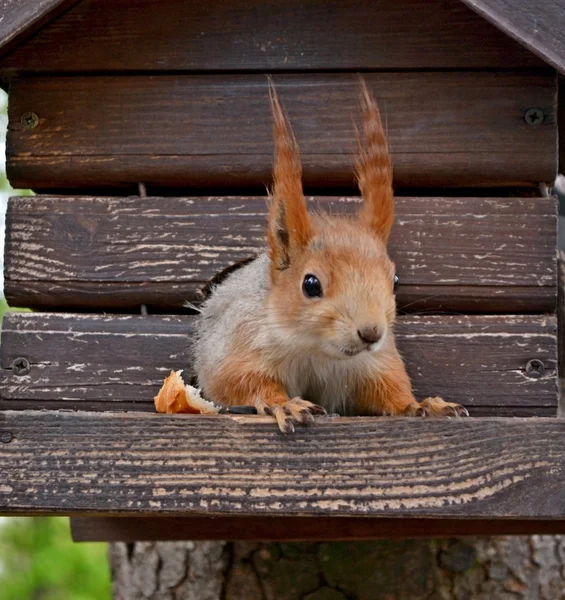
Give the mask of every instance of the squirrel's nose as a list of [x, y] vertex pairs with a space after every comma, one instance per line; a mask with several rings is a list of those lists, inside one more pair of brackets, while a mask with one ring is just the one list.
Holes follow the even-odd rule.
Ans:
[[363, 327], [357, 330], [357, 334], [362, 341], [367, 344], [373, 344], [378, 342], [382, 338], [382, 333], [378, 326], [366, 326], [368, 327]]

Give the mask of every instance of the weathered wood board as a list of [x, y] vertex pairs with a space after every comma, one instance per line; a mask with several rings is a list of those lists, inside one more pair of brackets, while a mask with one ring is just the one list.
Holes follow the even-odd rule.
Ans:
[[[43, 30], [30, 41], [0, 62], [0, 69], [12, 69], [36, 72], [77, 71], [268, 70], [463, 68], [501, 68], [542, 66], [543, 62], [456, 0], [427, 0], [425, 5], [418, 0], [382, 0], [377, 3], [367, 0], [351, 3], [328, 3], [323, 0], [299, 1], [223, 0], [212, 3], [202, 0], [188, 2], [163, 2], [159, 0], [85, 0]], [[339, 39], [339, 52], [334, 43]]]
[[558, 348], [557, 350], [558, 356], [559, 394], [560, 394], [558, 416], [565, 416], [565, 251], [559, 249], [558, 254], [558, 301], [557, 308], [558, 330]]
[[[29, 313], [11, 313], [4, 317], [0, 355], [0, 409], [61, 408], [84, 410], [129, 410], [154, 411], [153, 399], [172, 368], [190, 370], [191, 332], [193, 316], [117, 316]], [[555, 416], [557, 411], [556, 334], [556, 318], [547, 316], [477, 316], [401, 316], [395, 326], [399, 347], [404, 358], [418, 399], [434, 394], [465, 405], [473, 416], [492, 415]], [[28, 360], [30, 371], [22, 374], [14, 370], [14, 360], [22, 358]], [[541, 372], [531, 372], [526, 365], [532, 360], [541, 361]]]
[[12, 48], [60, 13], [66, 8], [77, 2], [77, 0], [0, 0], [0, 54], [3, 54]]
[[518, 4], [512, 0], [462, 0], [466, 4], [472, 8], [480, 15], [497, 26], [500, 30], [516, 40], [563, 73], [565, 73], [565, 39], [563, 32], [565, 9], [565, 0], [537, 0], [533, 2], [522, 2]]
[[565, 534], [565, 520], [514, 519], [486, 520], [463, 518], [458, 519], [358, 517], [323, 516], [307, 517], [280, 517], [272, 515], [256, 517], [95, 517], [74, 517], [70, 519], [73, 541], [121, 541], [125, 542], [173, 540], [221, 540], [320, 541], [355, 540], [389, 538], [399, 538], [513, 535], [552, 535]]
[[[12, 306], [138, 310], [141, 303], [160, 311], [181, 309], [185, 300], [198, 301], [205, 286], [219, 272], [253, 256], [264, 247], [267, 201], [265, 197], [115, 198], [28, 197], [9, 200], [5, 262], [5, 294]], [[401, 198], [396, 198], [396, 218], [390, 249], [401, 283], [397, 296], [400, 312], [430, 310], [466, 312], [554, 312], [556, 292], [556, 269], [555, 258], [557, 211], [555, 198]], [[312, 198], [310, 208], [352, 215], [358, 208], [359, 198]]]
[[558, 78], [558, 105], [557, 109], [558, 137], [558, 150], [559, 148], [558, 162], [561, 171], [565, 170], [565, 75], [560, 75]]
[[376, 418], [324, 419], [290, 437], [279, 433], [271, 418], [193, 417], [116, 413], [0, 411], [0, 436], [9, 442], [0, 443], [0, 514], [20, 512], [103, 515], [207, 515], [382, 516], [563, 519], [565, 508], [562, 480], [565, 475], [564, 420], [558, 419], [412, 419]]
[[[7, 144], [7, 172], [14, 187], [49, 189], [128, 186], [141, 182], [162, 186], [224, 189], [241, 187], [261, 189], [270, 181], [273, 148], [267, 78], [260, 74], [119, 76], [21, 77], [11, 84]], [[513, 186], [552, 182], [556, 174], [557, 136], [555, 112], [556, 74], [542, 71], [397, 72], [366, 73], [364, 77], [380, 103], [387, 126], [395, 169], [395, 185], [406, 187], [441, 186]], [[275, 82], [301, 147], [305, 185], [311, 189], [353, 188], [353, 156], [356, 152], [355, 119], [359, 120], [357, 75], [340, 73], [312, 74], [275, 75]], [[523, 117], [532, 106], [544, 111], [542, 123], [529, 126]]]

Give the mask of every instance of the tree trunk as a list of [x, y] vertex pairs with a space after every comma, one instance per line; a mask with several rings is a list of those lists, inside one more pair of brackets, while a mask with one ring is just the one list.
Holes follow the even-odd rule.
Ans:
[[421, 600], [526, 600], [555, 600], [565, 597], [565, 536], [518, 536], [489, 538], [466, 538], [443, 540], [386, 540], [362, 542], [311, 543], [141, 542], [134, 544], [115, 543], [111, 545], [110, 554], [114, 585], [114, 600]]

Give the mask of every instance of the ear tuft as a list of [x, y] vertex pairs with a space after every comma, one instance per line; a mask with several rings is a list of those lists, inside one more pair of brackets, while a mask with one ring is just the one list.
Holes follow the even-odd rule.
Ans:
[[273, 233], [273, 245], [276, 246], [277, 262], [277, 268], [280, 270], [284, 270], [290, 266], [290, 236], [287, 228], [286, 217], [286, 209], [284, 201], [276, 204], [276, 215], [274, 215], [274, 221], [272, 225]]
[[392, 165], [389, 153], [387, 138], [382, 125], [379, 109], [363, 78], [360, 78], [360, 91], [363, 120], [363, 140], [359, 139], [359, 154], [356, 166], [356, 174], [364, 203], [360, 213], [360, 219], [369, 225], [376, 235], [387, 242], [392, 226], [394, 218], [394, 213]]
[[308, 244], [311, 236], [311, 227], [302, 187], [302, 170], [298, 145], [286, 116], [281, 106], [272, 81], [269, 77], [269, 91], [273, 121], [273, 131], [275, 147], [273, 170], [273, 184], [270, 192], [271, 202], [267, 240], [272, 263], [276, 270], [285, 269], [290, 265], [293, 255]]

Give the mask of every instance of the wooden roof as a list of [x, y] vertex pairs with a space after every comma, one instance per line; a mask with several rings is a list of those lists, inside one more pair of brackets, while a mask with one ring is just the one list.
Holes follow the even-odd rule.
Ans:
[[508, 35], [516, 40], [559, 71], [565, 74], [565, 0], [536, 0], [532, 2], [525, 0], [461, 0], [467, 5]]
[[[467, 5], [508, 35], [515, 39], [556, 69], [565, 73], [565, 37], [563, 33], [565, 26], [565, 0], [538, 0], [531, 2], [524, 0], [461, 0]], [[0, 0], [0, 54], [5, 53], [76, 2], [78, 0]]]
[[57, 16], [67, 8], [78, 1], [76, 0], [0, 0], [0, 54], [5, 53]]

